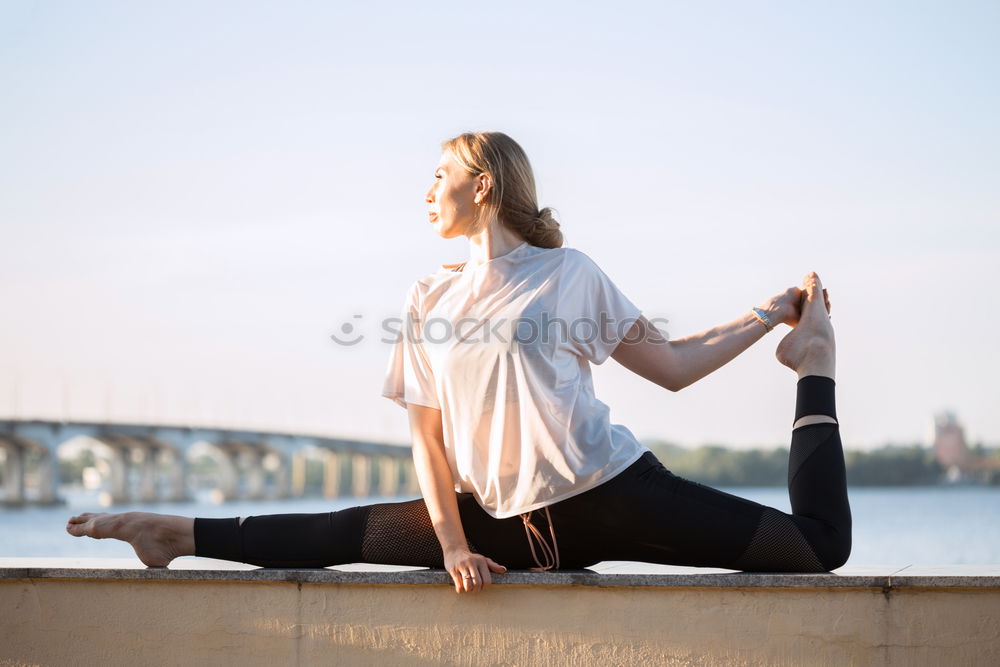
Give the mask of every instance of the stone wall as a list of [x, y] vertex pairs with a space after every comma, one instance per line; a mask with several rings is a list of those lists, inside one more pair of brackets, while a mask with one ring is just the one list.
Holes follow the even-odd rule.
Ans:
[[172, 569], [11, 567], [10, 559], [1, 559], [0, 598], [0, 665], [133, 665], [137, 664], [344, 665], [616, 665], [1000, 664], [1000, 571], [878, 574], [862, 571], [820, 575], [757, 575], [660, 568], [654, 574], [581, 571], [553, 573], [509, 572], [482, 595], [456, 595], [440, 570], [382, 571], [223, 569]]

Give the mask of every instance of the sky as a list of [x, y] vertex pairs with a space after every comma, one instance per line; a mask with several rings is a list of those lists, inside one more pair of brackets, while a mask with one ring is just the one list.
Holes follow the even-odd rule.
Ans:
[[[428, 224], [424, 199], [444, 139], [469, 130], [503, 130], [523, 145], [535, 169], [540, 205], [555, 207], [568, 245], [589, 254], [647, 317], [667, 318], [666, 333], [676, 339], [733, 319], [817, 270], [829, 290], [838, 345], [838, 411], [847, 448], [926, 441], [932, 416], [954, 410], [971, 441], [1000, 446], [997, 267], [1000, 257], [1000, 5], [994, 2], [664, 2], [350, 3], [316, 2], [7, 2], [0, 11], [0, 417], [126, 421], [277, 430], [406, 443], [406, 411], [380, 395], [390, 347], [380, 340], [380, 320], [398, 315], [409, 284], [440, 266], [469, 258], [466, 239], [441, 240]], [[793, 414], [795, 375], [774, 360], [777, 330], [721, 370], [674, 394], [609, 361], [593, 370], [597, 394], [641, 440], [771, 447], [787, 443]], [[364, 338], [354, 346], [339, 346], [329, 338], [348, 323]]]

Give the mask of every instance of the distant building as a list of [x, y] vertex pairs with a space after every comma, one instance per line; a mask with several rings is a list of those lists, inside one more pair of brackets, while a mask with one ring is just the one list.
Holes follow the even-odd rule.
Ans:
[[936, 415], [934, 419], [934, 430], [933, 449], [936, 460], [947, 472], [948, 480], [957, 481], [970, 466], [973, 456], [966, 442], [964, 430], [953, 412], [945, 411]]

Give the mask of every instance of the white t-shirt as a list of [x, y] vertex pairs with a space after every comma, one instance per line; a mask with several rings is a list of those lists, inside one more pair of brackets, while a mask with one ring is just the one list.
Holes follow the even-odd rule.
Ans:
[[642, 313], [585, 253], [569, 248], [544, 249], [524, 243], [505, 254], [459, 272], [446, 267], [416, 281], [408, 291], [398, 338], [391, 353], [383, 394], [404, 407], [411, 403], [437, 408], [442, 412], [444, 446], [458, 492], [471, 492], [490, 516], [506, 518], [549, 505], [592, 488], [618, 474], [647, 450], [626, 427], [610, 423], [609, 407], [595, 397], [589, 363], [603, 364]]

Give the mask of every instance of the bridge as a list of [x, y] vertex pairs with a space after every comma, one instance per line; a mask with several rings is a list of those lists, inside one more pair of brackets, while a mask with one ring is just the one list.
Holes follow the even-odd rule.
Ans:
[[[287, 433], [165, 425], [0, 419], [0, 449], [5, 455], [3, 482], [5, 506], [59, 503], [59, 449], [82, 437], [98, 446], [107, 462], [101, 484], [108, 488], [105, 499], [108, 504], [141, 501], [146, 502], [191, 500], [190, 487], [192, 452], [209, 450], [219, 465], [216, 494], [219, 500], [238, 499], [279, 498], [303, 495], [306, 486], [306, 459], [319, 457], [323, 464], [323, 495], [327, 497], [379, 495], [389, 497], [401, 494], [420, 495], [409, 447], [371, 442]], [[33, 497], [26, 493], [26, 474], [29, 459], [37, 462]]]

